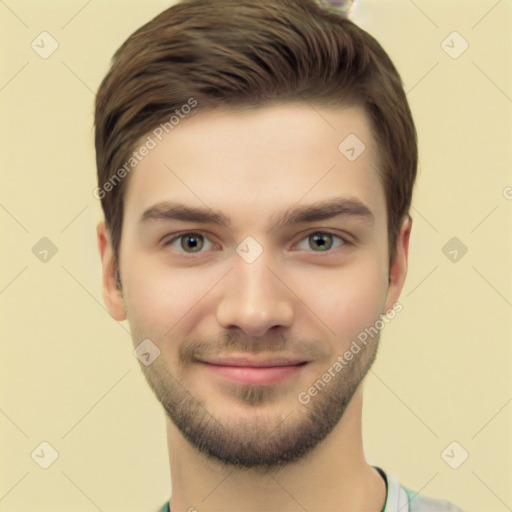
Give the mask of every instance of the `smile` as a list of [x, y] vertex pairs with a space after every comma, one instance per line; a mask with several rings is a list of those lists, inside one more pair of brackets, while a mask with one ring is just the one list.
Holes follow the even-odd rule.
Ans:
[[240, 383], [251, 384], [265, 384], [278, 382], [292, 377], [298, 374], [305, 365], [306, 367], [307, 362], [302, 362], [297, 364], [292, 364], [280, 366], [235, 366], [207, 363], [203, 363], [205, 368], [209, 371], [212, 371], [223, 377]]

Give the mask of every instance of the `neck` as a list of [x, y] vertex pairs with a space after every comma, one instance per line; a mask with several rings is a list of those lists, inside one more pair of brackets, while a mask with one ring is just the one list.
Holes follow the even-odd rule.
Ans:
[[335, 511], [361, 510], [380, 512], [384, 506], [386, 493], [385, 484], [378, 472], [364, 460], [361, 431], [362, 391], [358, 389], [341, 419], [330, 434], [300, 461], [263, 474], [222, 464], [205, 456], [189, 443], [171, 421], [167, 418], [167, 431], [172, 491], [171, 512], [187, 512], [191, 509], [228, 512], [258, 512], [263, 510], [269, 512], [314, 510]]

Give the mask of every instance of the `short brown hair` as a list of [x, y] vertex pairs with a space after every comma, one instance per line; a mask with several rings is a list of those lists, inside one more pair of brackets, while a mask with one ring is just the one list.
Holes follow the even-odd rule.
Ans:
[[[397, 238], [402, 221], [409, 211], [417, 168], [417, 135], [399, 74], [387, 54], [373, 37], [345, 17], [322, 9], [312, 0], [186, 0], [167, 9], [132, 34], [113, 55], [111, 68], [98, 89], [95, 110], [95, 138], [98, 187], [112, 180], [143, 137], [193, 98], [201, 109], [254, 107], [291, 101], [303, 101], [335, 107], [362, 106], [369, 117], [372, 131], [379, 148], [379, 173], [385, 190], [388, 218], [389, 262], [395, 258]], [[118, 261], [123, 217], [123, 193], [127, 179], [120, 179], [101, 194], [101, 202], [112, 243], [116, 262]]]

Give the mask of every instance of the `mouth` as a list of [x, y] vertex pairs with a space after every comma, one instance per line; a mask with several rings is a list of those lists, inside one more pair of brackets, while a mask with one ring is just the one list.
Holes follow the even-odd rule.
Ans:
[[244, 357], [232, 357], [205, 361], [198, 361], [204, 365], [205, 369], [230, 380], [246, 384], [266, 384], [279, 382], [297, 375], [309, 362], [299, 359], [284, 358], [260, 359]]

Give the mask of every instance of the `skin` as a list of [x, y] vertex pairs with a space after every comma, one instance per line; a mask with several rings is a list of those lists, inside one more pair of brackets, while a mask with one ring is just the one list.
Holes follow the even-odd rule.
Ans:
[[[379, 337], [373, 339], [306, 405], [297, 400], [299, 393], [307, 391], [366, 328], [372, 325], [398, 301], [406, 276], [411, 217], [405, 217], [397, 241], [397, 254], [390, 267], [388, 261], [387, 213], [384, 190], [378, 174], [378, 151], [363, 110], [357, 107], [334, 109], [295, 103], [243, 111], [223, 110], [203, 112], [183, 121], [136, 166], [126, 190], [119, 270], [123, 289], [116, 288], [113, 251], [103, 222], [96, 229], [103, 270], [103, 297], [113, 318], [129, 321], [135, 346], [148, 337], [161, 353], [150, 366], [140, 364], [145, 376], [166, 412], [172, 490], [171, 511], [180, 512], [194, 507], [199, 511], [381, 511], [385, 501], [385, 482], [364, 459], [361, 431], [362, 382], [375, 357]], [[195, 360], [234, 354], [298, 356], [308, 361], [294, 375], [276, 383], [244, 384], [225, 378]], [[336, 197], [351, 198], [364, 204], [373, 213], [373, 221], [346, 215], [268, 229], [268, 224], [281, 209], [310, 205]], [[231, 226], [170, 219], [140, 218], [146, 210], [166, 200], [218, 211], [231, 218]], [[337, 148], [348, 134], [356, 134], [367, 149], [352, 163]], [[235, 250], [250, 235], [264, 251], [249, 264]], [[197, 238], [174, 238], [193, 230]], [[320, 243], [310, 234], [321, 232]]]

